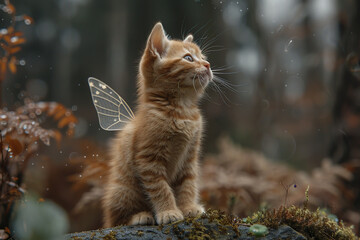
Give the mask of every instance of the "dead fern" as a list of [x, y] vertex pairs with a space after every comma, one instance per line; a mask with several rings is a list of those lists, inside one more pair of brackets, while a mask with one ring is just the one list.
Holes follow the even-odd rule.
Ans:
[[[0, 149], [1, 153], [0, 160], [0, 233], [8, 230], [11, 213], [15, 201], [19, 199], [25, 190], [22, 186], [24, 174], [27, 168], [29, 159], [38, 151], [41, 144], [50, 145], [51, 139], [55, 139], [59, 143], [62, 138], [61, 129], [65, 128], [67, 135], [72, 136], [77, 119], [70, 110], [61, 104], [54, 102], [40, 102], [36, 103], [26, 98], [24, 105], [12, 111], [5, 109], [0, 109]], [[22, 61], [19, 61], [15, 55], [21, 50], [21, 45], [26, 42], [22, 32], [15, 30], [17, 22], [23, 21], [28, 25], [34, 21], [26, 15], [16, 16], [16, 9], [8, 0], [4, 0], [4, 4], [0, 4], [0, 10], [7, 14], [9, 25], [5, 28], [0, 29], [0, 94], [3, 80], [7, 77], [8, 70], [12, 73], [16, 73], [17, 69], [16, 65], [23, 65]], [[54, 127], [50, 127], [49, 120], [57, 125]], [[7, 17], [2, 15], [4, 22]], [[11, 232], [7, 231], [8, 235]]]
[[74, 213], [79, 213], [91, 205], [98, 206], [103, 195], [103, 187], [106, 183], [105, 181], [110, 168], [106, 159], [106, 153], [102, 149], [95, 145], [88, 142], [83, 146], [81, 147], [80, 151], [86, 155], [82, 156], [79, 156], [71, 160], [71, 164], [74, 166], [80, 166], [81, 172], [71, 176], [69, 180], [73, 182], [73, 190], [80, 192], [84, 192], [80, 200], [79, 200], [74, 208]]
[[[17, 65], [23, 65], [25, 64], [24, 60], [20, 60], [14, 55], [21, 50], [21, 45], [26, 42], [22, 32], [16, 30], [16, 24], [20, 22], [24, 22], [27, 26], [33, 23], [33, 19], [26, 15], [16, 15], [16, 11], [15, 6], [11, 4], [9, 0], [4, 0], [4, 4], [0, 4], [0, 10], [6, 14], [2, 14], [2, 22], [9, 22], [8, 26], [0, 29], [0, 83], [2, 83], [5, 79], [9, 69], [12, 74], [16, 73], [17, 69]], [[0, 84], [0, 101], [2, 89]]]
[[62, 105], [57, 103], [47, 103], [43, 102], [37, 103], [27, 100], [24, 106], [19, 108], [14, 111], [0, 110], [1, 151], [2, 150], [0, 169], [1, 184], [0, 189], [0, 210], [2, 218], [0, 223], [0, 227], [6, 227], [9, 223], [9, 219], [14, 201], [18, 199], [25, 190], [20, 187], [22, 183], [24, 173], [28, 165], [28, 161], [39, 148], [39, 141], [49, 146], [52, 138], [59, 142], [63, 136], [58, 129], [47, 129], [42, 127], [40, 123], [45, 123], [47, 118], [52, 118], [58, 122], [57, 128], [66, 127], [68, 134], [72, 134], [77, 119], [71, 112]]
[[[356, 213], [351, 209], [353, 198], [351, 191], [346, 184], [352, 177], [352, 173], [340, 165], [332, 164], [329, 160], [325, 159], [320, 167], [315, 169], [310, 173], [295, 170], [283, 164], [276, 163], [253, 151], [244, 149], [231, 143], [229, 139], [222, 139], [220, 143], [220, 153], [216, 155], [206, 156], [202, 164], [200, 181], [201, 199], [207, 208], [218, 209], [225, 212], [239, 216], [246, 216], [259, 209], [263, 210], [277, 208], [281, 206], [295, 205], [300, 206], [303, 202], [307, 186], [311, 186], [310, 197], [307, 206], [311, 209], [315, 209], [320, 206], [328, 208], [339, 217], [357, 226], [359, 221], [355, 216], [352, 220], [345, 213], [353, 212], [356, 217]], [[100, 158], [94, 158], [78, 159], [86, 167], [81, 171], [82, 179], [77, 174], [73, 177], [76, 187], [80, 184], [90, 186], [90, 190], [86, 192], [78, 203], [76, 210], [84, 209], [90, 204], [98, 204], [102, 195], [102, 188], [106, 174], [110, 170], [104, 158], [106, 154], [102, 153]]]

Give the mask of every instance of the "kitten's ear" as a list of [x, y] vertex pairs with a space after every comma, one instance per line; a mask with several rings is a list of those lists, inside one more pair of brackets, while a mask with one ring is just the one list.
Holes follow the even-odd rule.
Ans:
[[156, 23], [152, 30], [152, 31], [149, 36], [147, 44], [147, 47], [154, 56], [162, 57], [166, 51], [168, 47], [169, 43], [169, 40], [165, 34], [165, 32], [161, 23], [159, 22], [157, 23]]
[[184, 42], [192, 42], [193, 40], [193, 35], [189, 34], [183, 41]]

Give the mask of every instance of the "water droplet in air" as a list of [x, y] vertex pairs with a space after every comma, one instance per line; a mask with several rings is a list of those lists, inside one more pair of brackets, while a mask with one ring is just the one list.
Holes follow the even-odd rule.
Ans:
[[41, 168], [44, 169], [44, 165], [43, 164]]
[[12, 37], [10, 40], [12, 43], [17, 42], [19, 38], [15, 36], [16, 37]]
[[8, 30], [4, 28], [5, 29], [1, 29], [0, 32], [0, 34], [5, 35], [8, 33]]
[[82, 175], [80, 173], [79, 177], [82, 178]]
[[31, 24], [31, 20], [29, 19], [25, 19], [24, 22], [26, 25], [30, 25]]
[[284, 52], [288, 52], [291, 45], [292, 45], [293, 41], [292, 38], [285, 47], [284, 50]]
[[19, 61], [19, 63], [21, 66], [25, 66], [26, 65], [26, 61], [22, 59], [22, 60]]

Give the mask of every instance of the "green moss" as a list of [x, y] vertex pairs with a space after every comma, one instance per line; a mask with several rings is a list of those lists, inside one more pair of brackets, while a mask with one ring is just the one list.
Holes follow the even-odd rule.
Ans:
[[[188, 217], [181, 221], [170, 224], [170, 228], [165, 229], [163, 233], [168, 233], [171, 231], [179, 237], [184, 237], [187, 239], [199, 240], [202, 239], [213, 239], [222, 234], [227, 234], [232, 227], [239, 236], [236, 222], [230, 217], [219, 211], [215, 210], [209, 210], [203, 214], [196, 217]], [[207, 219], [211, 223], [215, 223], [218, 230], [214, 229], [209, 229], [204, 225], [205, 221], [199, 221], [199, 219]], [[179, 223], [183, 223], [191, 227], [188, 228], [179, 228]]]
[[116, 235], [115, 231], [110, 231], [110, 233], [109, 233], [103, 237], [103, 240], [116, 240]]
[[141, 237], [142, 236], [144, 235], [144, 232], [140, 230], [138, 230], [137, 235]]
[[[178, 227], [179, 222], [171, 224], [168, 231], [172, 230], [179, 238], [184, 236], [188, 239], [210, 239], [215, 238], [220, 235], [224, 235], [228, 233], [229, 229], [233, 229], [239, 237], [240, 233], [238, 229], [240, 225], [250, 226], [256, 224], [260, 224], [270, 228], [277, 228], [283, 225], [288, 225], [305, 236], [310, 239], [327, 239], [350, 240], [358, 240], [359, 238], [355, 236], [351, 227], [346, 227], [342, 221], [337, 222], [324, 213], [324, 211], [318, 210], [314, 212], [307, 209], [293, 206], [289, 207], [283, 207], [283, 206], [277, 209], [260, 211], [244, 219], [227, 215], [222, 212], [215, 210], [209, 210], [205, 213], [195, 218], [185, 218], [182, 222], [191, 227], [185, 230], [185, 232]], [[197, 221], [200, 219], [206, 219], [211, 223], [215, 223], [218, 229], [209, 229], [204, 226], [205, 221]], [[268, 232], [266, 228], [266, 231], [261, 230], [259, 234], [266, 235]], [[254, 232], [249, 234], [258, 235]]]
[[282, 206], [278, 209], [264, 211], [260, 211], [247, 218], [245, 222], [254, 224], [256, 223], [265, 225], [272, 228], [277, 228], [282, 225], [288, 225], [305, 236], [310, 239], [327, 239], [350, 240], [355, 240], [359, 239], [353, 232], [351, 227], [346, 227], [342, 221], [338, 222], [330, 218], [319, 209], [313, 212], [306, 208], [301, 208], [294, 206], [286, 207]]
[[83, 240], [83, 238], [75, 236], [70, 238], [73, 240]]

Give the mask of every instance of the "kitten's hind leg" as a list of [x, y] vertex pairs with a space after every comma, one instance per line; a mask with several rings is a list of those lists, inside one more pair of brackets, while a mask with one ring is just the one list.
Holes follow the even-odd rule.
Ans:
[[[110, 183], [106, 186], [105, 193], [102, 203], [104, 211], [104, 227], [111, 227], [119, 225], [129, 224], [132, 219], [136, 214], [141, 212], [150, 211], [150, 209], [147, 205], [143, 200], [144, 196], [136, 190], [136, 185], [130, 184], [127, 186], [119, 182]], [[142, 223], [146, 220], [140, 219]]]
[[155, 223], [154, 217], [153, 217], [152, 213], [147, 211], [142, 211], [144, 212], [140, 212], [132, 216], [129, 222], [128, 221], [128, 225], [154, 225]]

